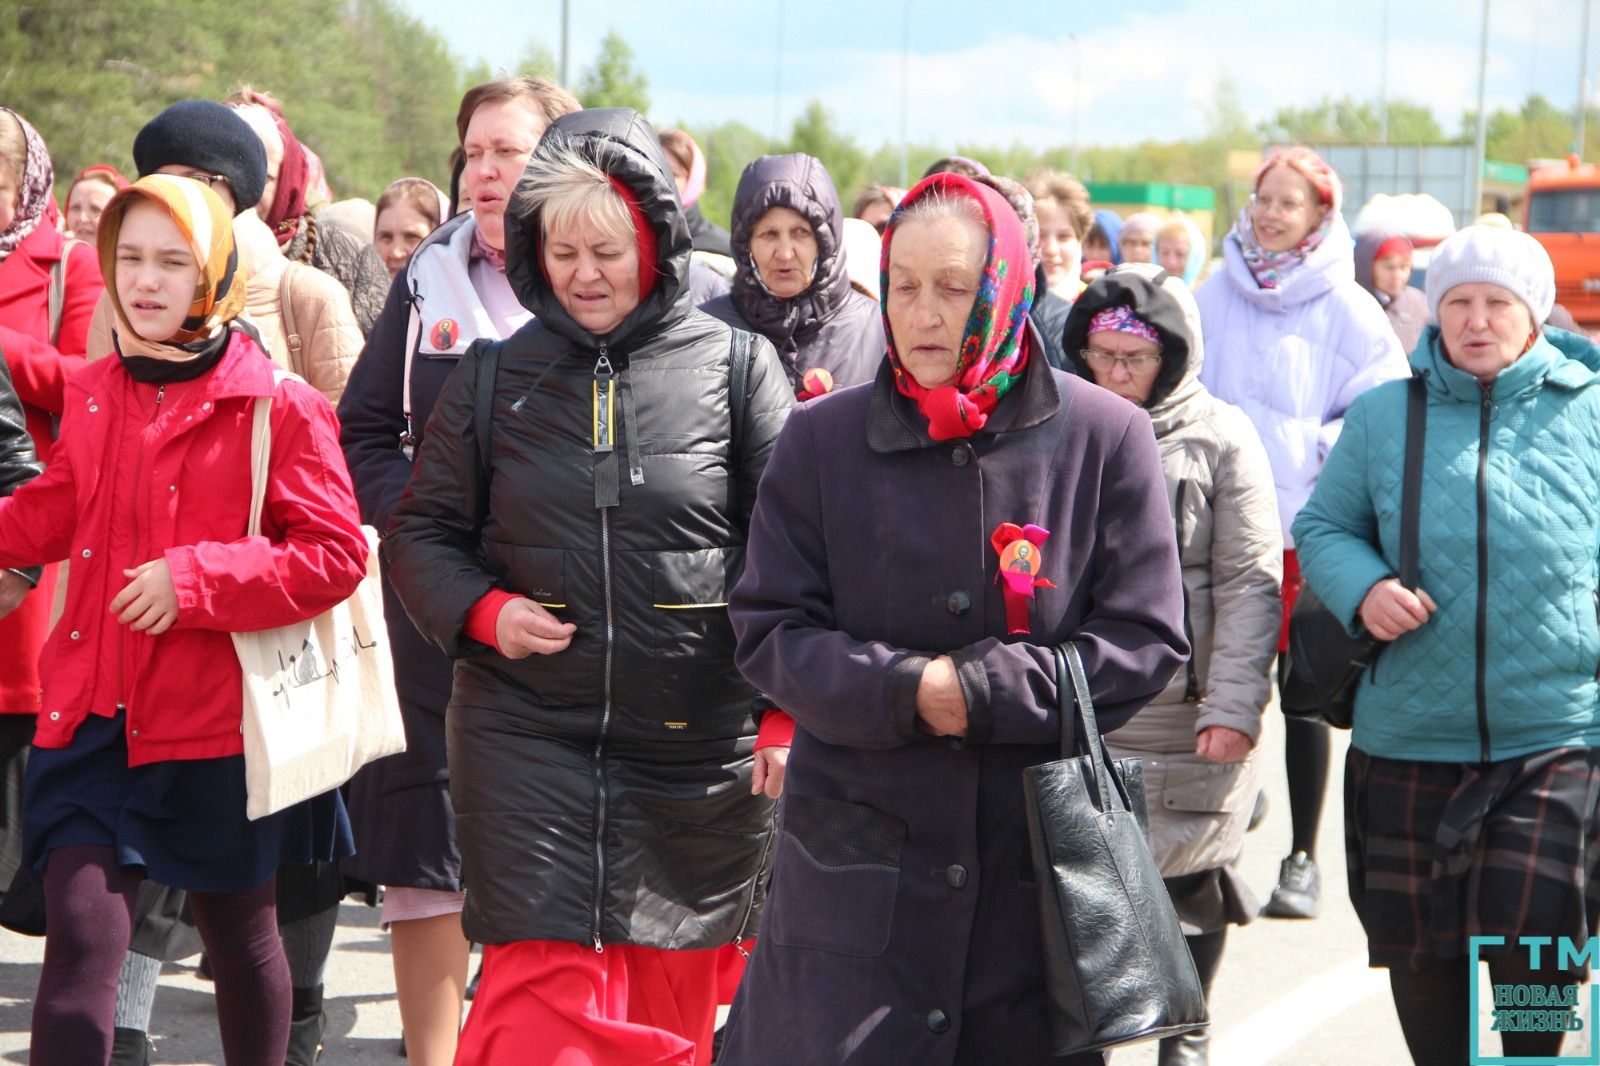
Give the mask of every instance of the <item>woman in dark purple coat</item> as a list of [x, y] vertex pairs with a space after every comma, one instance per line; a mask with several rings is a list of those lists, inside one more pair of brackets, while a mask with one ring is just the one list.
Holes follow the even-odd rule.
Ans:
[[[1115, 396], [1051, 370], [1028, 320], [1033, 278], [1019, 219], [997, 192], [951, 173], [925, 178], [897, 211], [883, 242], [889, 358], [876, 380], [795, 409], [761, 481], [743, 577], [731, 597], [739, 668], [797, 721], [779, 845], [759, 940], [726, 1031], [726, 1066], [780, 1063], [1050, 1063], [1038, 916], [1023, 814], [1022, 769], [1057, 757], [1060, 728], [1051, 644], [1071, 639], [1083, 655], [1103, 730], [1115, 729], [1162, 689], [1187, 655], [1180, 576], [1157, 448], [1148, 416]], [[1016, 565], [1019, 541], [1030, 545], [1035, 583], [997, 580]]]

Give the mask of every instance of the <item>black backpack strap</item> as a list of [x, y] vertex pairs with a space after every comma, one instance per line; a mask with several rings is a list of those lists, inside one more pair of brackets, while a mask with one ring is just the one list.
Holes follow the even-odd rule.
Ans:
[[473, 341], [464, 357], [476, 359], [476, 383], [474, 409], [474, 421], [480, 485], [487, 486], [490, 478], [492, 453], [490, 446], [492, 417], [499, 358], [504, 343], [499, 340], [482, 338]]
[[738, 488], [740, 445], [745, 436], [744, 423], [746, 414], [748, 382], [756, 346], [755, 334], [735, 327], [731, 329], [729, 376], [730, 442], [730, 510], [736, 517], [739, 513]]
[[1417, 374], [1408, 381], [1406, 444], [1402, 490], [1399, 567], [1399, 581], [1409, 589], [1416, 590], [1420, 583], [1419, 537], [1421, 495], [1427, 413], [1426, 378]]
[[756, 345], [756, 339], [753, 333], [733, 327], [730, 354], [730, 425], [733, 454], [737, 457], [737, 446], [743, 435], [748, 383]]

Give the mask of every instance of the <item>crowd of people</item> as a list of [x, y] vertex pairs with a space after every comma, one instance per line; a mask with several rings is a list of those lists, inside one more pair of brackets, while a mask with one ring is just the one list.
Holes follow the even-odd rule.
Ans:
[[[1343, 783], [1349, 892], [1417, 1063], [1464, 1063], [1471, 1024], [1465, 945], [1473, 935], [1590, 937], [1600, 917], [1600, 400], [1600, 346], [1553, 325], [1554, 270], [1538, 242], [1507, 227], [1469, 226], [1434, 249], [1424, 290], [1410, 285], [1413, 244], [1398, 231], [1348, 232], [1339, 177], [1309, 148], [1270, 153], [1217, 251], [1189, 215], [1099, 208], [1072, 174], [999, 175], [963, 155], [939, 159], [913, 187], [839, 191], [821, 160], [798, 152], [748, 162], [725, 231], [701, 211], [707, 159], [691, 136], [625, 110], [591, 109], [547, 78], [506, 77], [461, 98], [450, 187], [402, 175], [372, 203], [332, 200], [320, 158], [293, 133], [290, 106], [246, 86], [222, 101], [179, 100], [131, 133], [136, 181], [103, 164], [56, 183], [45, 139], [20, 113], [0, 108], [0, 547], [0, 874], [7, 901], [37, 895], [46, 936], [30, 1062], [144, 1064], [160, 967], [203, 949], [230, 1066], [310, 1066], [324, 1042], [323, 980], [342, 898], [364, 893], [389, 935], [406, 1054], [412, 1065], [1104, 1062], [1100, 1050], [1054, 1057], [1020, 772], [1057, 756], [1063, 730], [1053, 646], [1075, 645], [1113, 754], [1142, 760], [1150, 845], [1202, 986], [1210, 992], [1232, 924], [1319, 914], [1318, 826], [1331, 773], [1328, 727], [1293, 717], [1284, 740], [1293, 845], [1263, 906], [1238, 871], [1247, 833], [1264, 814], [1259, 740], [1282, 681], [1292, 607], [1307, 581], [1344, 627], [1384, 643], [1360, 687]], [[248, 820], [240, 670], [228, 635], [305, 621], [351, 595], [367, 569], [363, 522], [382, 531], [382, 596], [408, 750], [364, 766], [342, 789]], [[1419, 582], [1398, 579], [1406, 389], [1426, 392]], [[252, 422], [268, 400], [271, 448], [252, 536]], [[1203, 1029], [1161, 1039], [1161, 1066], [1204, 1066], [1209, 1038]], [[1543, 975], [1490, 951], [1496, 982], [1576, 983], [1583, 961]], [[1507, 1055], [1556, 1055], [1560, 1033], [1504, 1034]]]

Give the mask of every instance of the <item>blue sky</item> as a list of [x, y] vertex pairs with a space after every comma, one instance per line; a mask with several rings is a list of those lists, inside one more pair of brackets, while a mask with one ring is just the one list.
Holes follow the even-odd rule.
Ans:
[[[1335, 0], [1331, 2], [1152, 0], [1136, 4], [990, 4], [945, 0], [701, 0], [691, 3], [654, 0], [572, 2], [571, 63], [574, 75], [592, 60], [607, 29], [626, 37], [650, 83], [653, 120], [660, 124], [738, 119], [764, 132], [786, 129], [810, 98], [821, 99], [843, 127], [871, 147], [900, 137], [902, 41], [909, 3], [909, 105], [905, 122], [912, 142], [1070, 144], [1075, 116], [1082, 144], [1116, 144], [1198, 135], [1219, 77], [1232, 78], [1246, 112], [1259, 119], [1281, 106], [1311, 103], [1326, 94], [1376, 97], [1380, 80], [1383, 12], [1389, 10], [1388, 93], [1429, 105], [1452, 132], [1476, 99], [1480, 6], [1468, 0]], [[1535, 90], [1568, 109], [1576, 100], [1584, 0], [1493, 0], [1487, 97], [1491, 108], [1514, 104]], [[561, 0], [401, 0], [415, 15], [444, 33], [458, 55], [508, 68], [532, 38], [559, 52]], [[1600, 105], [1600, 49], [1590, 45], [1590, 102]]]

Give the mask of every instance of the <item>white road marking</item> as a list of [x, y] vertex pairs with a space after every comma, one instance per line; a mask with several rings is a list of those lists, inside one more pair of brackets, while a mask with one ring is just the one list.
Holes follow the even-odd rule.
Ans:
[[1387, 971], [1368, 968], [1366, 955], [1352, 957], [1306, 981], [1266, 1005], [1237, 1025], [1230, 1026], [1213, 1041], [1211, 1060], [1229, 1066], [1265, 1066], [1284, 1061], [1280, 1056], [1330, 1021], [1364, 1000], [1381, 995], [1387, 1004], [1389, 986]]

